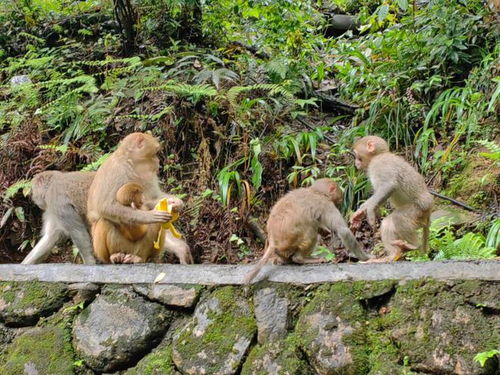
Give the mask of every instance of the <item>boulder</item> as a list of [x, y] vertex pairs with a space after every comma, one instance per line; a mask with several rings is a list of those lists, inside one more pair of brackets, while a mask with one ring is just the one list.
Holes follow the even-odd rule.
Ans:
[[150, 287], [146, 286], [134, 286], [135, 291], [149, 298], [148, 299], [159, 302], [165, 305], [186, 308], [192, 308], [197, 303], [200, 294], [203, 289], [203, 287], [199, 285], [186, 285], [180, 284], [176, 285], [170, 284], [152, 284]]
[[256, 331], [256, 325], [252, 308], [246, 299], [242, 297], [238, 289], [234, 287], [228, 286], [216, 290], [199, 303], [194, 311], [193, 317], [189, 319], [186, 325], [180, 328], [174, 333], [173, 342], [172, 358], [178, 370], [185, 374], [193, 375], [198, 374], [231, 375], [237, 372], [242, 360], [248, 349]]
[[275, 375], [313, 375], [314, 373], [298, 349], [292, 339], [285, 341], [279, 341], [255, 346], [250, 352], [243, 366], [241, 374], [246, 375], [277, 374]]
[[150, 302], [133, 292], [131, 288], [106, 287], [102, 293], [76, 318], [73, 328], [74, 345], [77, 352], [93, 370], [101, 372], [121, 370], [129, 366], [142, 355], [158, 344], [169, 325], [172, 314], [164, 307], [159, 304]]
[[313, 299], [302, 311], [296, 326], [296, 336], [300, 343], [301, 348], [306, 354], [315, 371], [320, 374], [358, 375], [367, 371], [367, 355], [365, 347], [364, 327], [366, 323], [365, 312], [359, 300], [353, 297], [358, 293], [360, 283], [337, 283], [332, 285], [325, 285], [318, 288]]
[[289, 300], [285, 297], [281, 297], [276, 288], [269, 287], [265, 287], [255, 291], [254, 296], [255, 315], [258, 329], [258, 341], [261, 345], [267, 342], [274, 342], [286, 337], [289, 323]]
[[4, 322], [6, 326], [20, 326], [35, 325], [41, 316], [47, 316], [56, 311], [62, 306], [66, 298], [67, 292], [67, 288], [64, 284], [56, 283], [45, 283], [34, 281], [32, 282], [0, 282], [0, 320]]
[[66, 375], [74, 374], [74, 356], [69, 338], [65, 331], [62, 327], [52, 326], [34, 328], [15, 338], [8, 348], [4, 356], [0, 362], [0, 374], [5, 375]]

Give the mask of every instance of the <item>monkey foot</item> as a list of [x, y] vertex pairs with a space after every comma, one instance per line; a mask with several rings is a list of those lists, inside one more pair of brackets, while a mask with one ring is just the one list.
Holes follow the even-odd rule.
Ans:
[[402, 240], [396, 240], [391, 242], [391, 245], [399, 247], [401, 250], [402, 251], [406, 251], [413, 250], [417, 249], [417, 247], [411, 244], [406, 241]]
[[116, 264], [130, 264], [141, 263], [142, 259], [138, 256], [132, 254], [116, 253], [112, 255], [111, 254], [110, 259], [111, 263]]

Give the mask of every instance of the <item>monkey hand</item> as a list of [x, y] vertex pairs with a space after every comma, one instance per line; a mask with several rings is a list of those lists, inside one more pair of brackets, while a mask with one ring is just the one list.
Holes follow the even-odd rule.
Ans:
[[148, 220], [144, 223], [147, 224], [166, 223], [172, 219], [172, 214], [166, 211], [154, 210], [155, 209], [148, 211], [144, 212], [148, 215]]
[[351, 227], [354, 229], [359, 229], [359, 228], [361, 225], [362, 220], [365, 218], [366, 214], [366, 209], [362, 206], [352, 215], [351, 220]]

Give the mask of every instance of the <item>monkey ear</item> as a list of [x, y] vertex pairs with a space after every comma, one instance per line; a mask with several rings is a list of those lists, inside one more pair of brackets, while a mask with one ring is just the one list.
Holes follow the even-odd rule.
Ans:
[[137, 134], [136, 138], [136, 142], [135, 143], [138, 148], [140, 148], [144, 147], [145, 142], [145, 138], [143, 134]]
[[366, 148], [369, 153], [373, 153], [375, 150], [375, 142], [373, 141], [367, 141], [366, 146]]
[[329, 192], [331, 193], [335, 193], [333, 192], [337, 191], [337, 186], [334, 184], [330, 184], [329, 188]]

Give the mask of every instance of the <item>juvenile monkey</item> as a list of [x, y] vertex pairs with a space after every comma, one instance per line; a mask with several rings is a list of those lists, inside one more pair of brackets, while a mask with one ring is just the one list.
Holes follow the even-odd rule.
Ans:
[[418, 247], [417, 229], [423, 228], [422, 250], [426, 253], [428, 252], [428, 242], [430, 218], [433, 203], [433, 199], [426, 185], [423, 177], [407, 162], [402, 158], [390, 152], [387, 142], [382, 138], [375, 136], [367, 136], [356, 141], [353, 146], [356, 167], [366, 172], [374, 189], [374, 193], [353, 215], [351, 221], [353, 227], [358, 229], [363, 218], [367, 218], [369, 224], [374, 227], [378, 208], [388, 200], [393, 208], [393, 212], [382, 221], [381, 228], [381, 237], [387, 256], [376, 260], [378, 262], [399, 260], [403, 250], [414, 249]]
[[69, 237], [77, 248], [85, 264], [96, 264], [93, 256], [91, 240], [85, 215], [86, 215], [87, 192], [96, 172], [72, 172], [46, 171], [36, 174], [32, 180], [31, 197], [35, 204], [44, 211], [43, 218], [42, 237], [21, 264], [34, 264], [43, 262], [49, 255], [53, 247], [61, 240]]
[[[159, 160], [157, 154], [160, 148], [159, 142], [151, 135], [144, 133], [132, 133], [125, 137], [120, 143], [117, 149], [100, 167], [90, 187], [88, 195], [88, 218], [93, 228], [93, 238], [94, 250], [99, 259], [105, 262], [113, 261], [106, 243], [107, 237], [99, 231], [95, 232], [95, 225], [100, 219], [104, 219], [118, 226], [123, 224], [127, 225], [159, 224], [169, 221], [172, 217], [168, 212], [154, 210], [156, 203], [162, 198], [166, 197], [170, 200], [176, 200], [178, 208], [182, 205], [182, 201], [161, 191], [158, 180]], [[119, 203], [117, 199], [117, 193], [120, 188], [129, 183], [136, 183], [142, 186], [143, 190], [144, 209], [136, 209]], [[188, 246], [182, 239], [175, 238], [170, 232], [166, 230], [164, 245], [165, 249], [176, 254], [182, 264], [194, 263]], [[139, 256], [143, 262], [146, 256], [142, 251], [148, 252], [150, 247], [145, 245], [152, 226], [148, 225], [148, 230], [144, 238], [134, 243], [137, 247], [131, 247], [125, 246], [122, 253]], [[120, 231], [110, 231], [113, 250], [117, 249], [128, 241]], [[136, 262], [139, 258], [134, 258], [132, 262]]]
[[301, 264], [319, 263], [323, 260], [309, 256], [315, 249], [319, 233], [327, 231], [335, 232], [348, 250], [361, 260], [366, 260], [371, 257], [361, 247], [352, 234], [337, 207], [343, 199], [343, 193], [333, 180], [324, 178], [316, 181], [309, 188], [300, 188], [289, 192], [279, 200], [272, 209], [267, 222], [267, 230], [268, 236], [263, 256], [251, 272], [244, 279], [249, 284], [271, 257], [277, 257], [282, 263], [288, 261]]
[[[142, 186], [136, 183], [129, 183], [122, 186], [117, 192], [116, 199], [120, 204], [131, 207], [135, 209], [141, 209], [144, 203], [144, 196], [143, 194], [144, 190]], [[132, 241], [136, 241], [142, 239], [148, 230], [148, 226], [145, 224], [132, 225], [124, 224], [119, 224], [118, 228], [127, 240]]]

